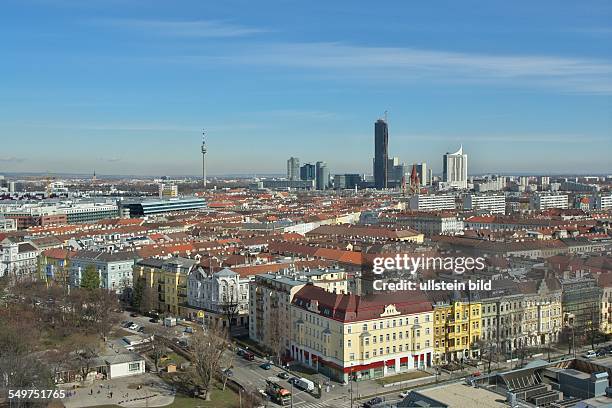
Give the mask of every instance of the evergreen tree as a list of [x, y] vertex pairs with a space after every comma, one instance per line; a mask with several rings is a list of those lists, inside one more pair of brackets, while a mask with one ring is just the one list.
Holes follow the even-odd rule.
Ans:
[[85, 289], [90, 290], [98, 289], [100, 286], [100, 278], [97, 270], [94, 265], [90, 265], [86, 267], [81, 280], [81, 287]]

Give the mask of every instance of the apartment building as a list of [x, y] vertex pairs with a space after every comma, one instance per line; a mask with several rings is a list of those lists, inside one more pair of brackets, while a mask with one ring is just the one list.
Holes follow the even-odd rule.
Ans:
[[561, 279], [562, 291], [562, 305], [564, 332], [566, 339], [570, 336], [583, 337], [588, 336], [590, 332], [596, 330], [600, 327], [601, 307], [603, 289], [597, 285], [596, 279], [581, 277], [575, 278]]
[[147, 308], [156, 310], [161, 313], [166, 313], [175, 316], [187, 317], [189, 314], [187, 299], [188, 294], [187, 283], [190, 272], [199, 267], [197, 260], [193, 259], [176, 257], [178, 258], [163, 259], [153, 258], [140, 260], [135, 264], [132, 272], [135, 284], [140, 279], [139, 283], [147, 291], [149, 298], [147, 304]]
[[355, 295], [335, 294], [313, 285], [309, 284], [301, 288], [295, 295], [291, 304], [291, 358], [335, 380], [346, 382], [351, 376], [357, 380], [377, 378], [418, 368], [430, 367], [433, 362], [433, 311], [431, 303], [420, 293], [415, 293], [410, 296], [402, 293], [392, 293], [372, 295], [363, 297]]
[[612, 194], [600, 194], [595, 197], [595, 203], [594, 208], [598, 210], [603, 210], [612, 209]]
[[506, 197], [502, 194], [467, 194], [464, 198], [464, 210], [468, 210], [480, 212], [485, 212], [493, 214], [505, 214], [506, 210]]
[[494, 347], [498, 350], [508, 352], [519, 347], [519, 340], [522, 335], [522, 331], [523, 307], [522, 309], [523, 295], [519, 291], [516, 282], [510, 281], [503, 280], [499, 281], [493, 281], [493, 291], [478, 294], [480, 295], [482, 323], [481, 324], [481, 337], [486, 348]]
[[345, 294], [349, 292], [348, 276], [345, 270], [341, 268], [307, 268], [299, 270], [285, 270], [277, 273], [256, 274], [254, 280], [250, 285], [249, 302], [249, 337], [265, 348], [269, 349], [274, 356], [284, 357], [290, 355], [290, 343], [292, 326], [291, 321], [290, 306], [294, 296], [301, 288], [310, 283], [332, 293]]
[[0, 277], [7, 275], [14, 277], [31, 276], [35, 276], [38, 268], [38, 255], [40, 251], [37, 247], [30, 242], [21, 241], [11, 238], [5, 238], [0, 243]]
[[481, 334], [481, 314], [482, 304], [479, 302], [466, 301], [445, 301], [437, 302], [433, 305], [434, 311], [434, 362], [438, 364], [466, 359], [478, 358], [480, 354], [479, 345]]
[[456, 210], [455, 196], [451, 194], [424, 195], [418, 194], [417, 195], [411, 196], [408, 204], [411, 210], [424, 211]]
[[248, 310], [249, 304], [248, 299], [250, 278], [243, 278], [228, 267], [208, 275], [202, 268], [195, 268], [189, 273], [187, 281], [187, 303], [189, 307], [189, 317], [195, 320], [204, 313], [203, 319], [209, 323], [220, 323], [223, 327], [230, 326], [247, 326], [249, 314]]
[[87, 267], [93, 266], [98, 273], [100, 278], [100, 288], [114, 291], [120, 294], [124, 289], [132, 286], [132, 269], [134, 265], [136, 255], [132, 252], [118, 252], [88, 251], [84, 250], [75, 252], [70, 263], [70, 269], [71, 283], [73, 287], [79, 287], [81, 283], [82, 277]]
[[561, 285], [556, 278], [547, 278], [537, 281], [532, 281], [520, 282], [518, 285], [520, 291], [523, 295], [521, 306], [523, 307], [522, 330], [522, 344], [526, 346], [537, 346], [556, 343], [563, 328], [562, 299]]
[[602, 289], [602, 295], [601, 304], [600, 331], [605, 334], [612, 334], [612, 274], [608, 273], [607, 274], [603, 274], [599, 277], [598, 284]]
[[0, 215], [0, 233], [3, 232], [16, 231], [17, 229], [17, 221], [14, 219], [8, 218], [4, 218], [4, 217]]
[[420, 232], [427, 236], [443, 234], [455, 234], [463, 231], [464, 227], [464, 222], [458, 218], [455, 213], [449, 212], [432, 213], [415, 211], [413, 212], [407, 212], [389, 216], [382, 221], [392, 221], [396, 226], [407, 227]]
[[538, 211], [552, 208], [556, 208], [567, 209], [569, 205], [569, 200], [567, 195], [559, 194], [534, 194], [530, 199], [530, 208]]

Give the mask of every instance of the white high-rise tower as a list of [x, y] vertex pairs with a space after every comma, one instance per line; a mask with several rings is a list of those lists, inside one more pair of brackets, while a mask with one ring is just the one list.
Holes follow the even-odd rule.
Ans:
[[207, 149], [205, 141], [205, 137], [206, 133], [204, 129], [202, 132], [202, 143], [201, 147], [202, 157], [202, 173], [203, 185], [205, 189], [207, 187], [206, 166], [206, 157]]
[[456, 153], [446, 153], [443, 158], [443, 180], [450, 188], [466, 189], [468, 180], [467, 175], [467, 154], [464, 153], [462, 144], [460, 148]]

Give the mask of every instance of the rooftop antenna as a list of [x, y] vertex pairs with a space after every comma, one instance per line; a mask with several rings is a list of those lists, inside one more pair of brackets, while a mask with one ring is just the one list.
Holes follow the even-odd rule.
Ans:
[[384, 112], [384, 119], [387, 124], [388, 122], [388, 112], [386, 109]]
[[202, 157], [202, 172], [203, 186], [205, 190], [207, 186], [206, 167], [206, 159], [205, 159], [207, 151], [206, 143], [205, 140], [206, 132], [203, 128], [202, 133], [202, 143], [201, 147]]

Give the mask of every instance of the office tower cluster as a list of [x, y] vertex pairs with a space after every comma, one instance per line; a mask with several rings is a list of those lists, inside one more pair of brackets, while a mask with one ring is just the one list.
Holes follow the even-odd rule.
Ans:
[[[468, 189], [468, 158], [461, 145], [455, 153], [447, 153], [443, 155], [443, 174], [442, 179], [434, 179], [432, 168], [428, 166], [426, 162], [418, 162], [411, 164], [402, 163], [399, 157], [389, 155], [389, 128], [386, 113], [384, 118], [377, 119], [374, 124], [374, 142], [373, 177], [369, 178], [353, 173], [331, 175], [326, 162], [320, 161], [301, 164], [300, 159], [292, 156], [287, 161], [286, 180], [278, 181], [272, 184], [292, 188], [325, 190], [330, 188], [341, 189], [366, 188], [373, 188], [381, 190], [390, 189], [396, 189], [413, 194], [420, 192], [422, 188], [435, 185], [438, 190]], [[505, 180], [500, 178], [495, 180], [488, 180], [479, 186], [480, 191], [499, 190], [505, 188]], [[310, 180], [314, 183], [303, 183]]]
[[425, 162], [409, 165], [400, 162], [399, 157], [389, 157], [389, 129], [386, 117], [376, 120], [374, 127], [374, 154], [373, 165], [374, 183], [373, 187], [377, 189], [396, 188], [401, 188], [404, 192], [409, 184], [413, 192], [420, 188], [431, 184], [433, 180], [433, 174]]
[[[325, 190], [331, 187], [331, 181], [330, 172], [326, 162], [322, 161], [318, 161], [314, 164], [310, 163], [306, 163], [300, 167], [300, 159], [296, 157], [290, 157], [287, 161], [287, 187], [300, 188], [314, 188], [318, 190]], [[314, 183], [301, 183], [304, 181], [311, 181]]]

